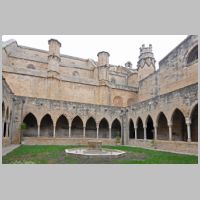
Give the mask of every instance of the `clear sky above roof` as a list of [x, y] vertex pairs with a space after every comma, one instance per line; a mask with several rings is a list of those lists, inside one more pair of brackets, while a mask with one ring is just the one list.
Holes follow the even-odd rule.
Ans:
[[110, 64], [119, 65], [124, 66], [127, 61], [131, 61], [133, 65], [133, 68], [136, 68], [139, 54], [139, 49], [142, 45], [149, 46], [151, 43], [153, 47], [153, 51], [156, 61], [156, 68], [158, 68], [158, 62], [163, 58], [182, 41], [188, 36], [186, 35], [5, 35], [1, 38], [4, 42], [10, 39], [15, 39], [19, 45], [31, 47], [39, 49], [48, 50], [48, 40], [52, 38], [56, 39], [60, 41], [62, 45], [61, 49], [61, 53], [68, 55], [88, 59], [86, 58], [90, 58], [96, 61], [97, 59], [97, 53], [101, 51], [105, 51], [109, 52], [110, 56]]

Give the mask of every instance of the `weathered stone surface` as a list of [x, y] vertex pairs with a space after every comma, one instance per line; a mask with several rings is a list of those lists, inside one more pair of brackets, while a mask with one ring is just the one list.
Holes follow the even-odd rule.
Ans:
[[[197, 75], [198, 59], [188, 63], [188, 57], [190, 53], [198, 44], [198, 36], [189, 36], [165, 57], [159, 64], [159, 69], [155, 72], [155, 60], [152, 51], [151, 44], [148, 48], [142, 47], [137, 68], [126, 67], [113, 65], [109, 63], [109, 54], [101, 51], [97, 62], [90, 59], [85, 59], [64, 55], [60, 55], [60, 43], [56, 40], [49, 43], [49, 52], [28, 47], [19, 46], [15, 41], [11, 41], [3, 45], [2, 53], [3, 63], [3, 90], [2, 125], [3, 145], [7, 145], [10, 143], [20, 143], [22, 135], [19, 129], [20, 125], [24, 120], [29, 126], [29, 132], [27, 131], [25, 135], [29, 135], [40, 136], [36, 138], [25, 138], [27, 144], [86, 144], [89, 138], [101, 138], [105, 144], [115, 144], [117, 136], [121, 137], [122, 144], [128, 144], [143, 146], [142, 142], [137, 142], [137, 138], [143, 138], [143, 142], [150, 139], [155, 139], [157, 130], [158, 139], [187, 141], [197, 142], [197, 120], [198, 84]], [[159, 141], [157, 147], [163, 149], [174, 149], [175, 141], [170, 141], [169, 144]], [[190, 143], [185, 142], [179, 149], [182, 151], [195, 152], [196, 144], [190, 151]], [[161, 112], [163, 114], [162, 123], [159, 121]], [[129, 125], [132, 119], [132, 126]], [[134, 137], [134, 141], [129, 138]], [[49, 136], [47, 139], [43, 136]], [[35, 117], [35, 125], [33, 123]]]

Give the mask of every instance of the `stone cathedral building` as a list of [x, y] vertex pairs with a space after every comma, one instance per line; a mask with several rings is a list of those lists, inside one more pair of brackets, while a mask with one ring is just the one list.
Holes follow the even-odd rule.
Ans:
[[[3, 147], [12, 143], [39, 144], [85, 144], [90, 138], [100, 138], [104, 144], [115, 144], [117, 135], [121, 137], [121, 144], [146, 147], [180, 152], [197, 153], [198, 129], [198, 36], [190, 35], [163, 58], [159, 63], [159, 69], [155, 70], [155, 61], [152, 45], [146, 46], [142, 45], [138, 53], [139, 57], [137, 66], [132, 66], [131, 61], [122, 66], [113, 65], [109, 61], [110, 54], [105, 51], [97, 53], [97, 61], [60, 54], [61, 43], [53, 38], [48, 41], [49, 47], [48, 51], [21, 46], [14, 39], [3, 43], [2, 54], [2, 85], [3, 89], [2, 114], [2, 135]], [[24, 122], [27, 128], [21, 132], [20, 126]]]

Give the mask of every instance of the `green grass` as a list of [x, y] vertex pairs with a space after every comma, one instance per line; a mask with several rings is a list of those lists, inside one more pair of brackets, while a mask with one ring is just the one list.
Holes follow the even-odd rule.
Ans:
[[38, 145], [30, 146], [26, 145], [22, 145], [10, 153], [5, 156], [3, 156], [2, 160], [3, 164], [45, 164], [97, 164], [95, 163], [104, 164], [198, 164], [198, 157], [191, 155], [185, 155], [173, 153], [164, 152], [133, 147], [121, 146], [102, 146], [108, 149], [116, 149], [126, 151], [126, 156], [119, 158], [115, 159], [99, 158], [80, 158], [66, 155], [65, 150], [67, 148], [76, 148], [81, 146], [69, 146]]

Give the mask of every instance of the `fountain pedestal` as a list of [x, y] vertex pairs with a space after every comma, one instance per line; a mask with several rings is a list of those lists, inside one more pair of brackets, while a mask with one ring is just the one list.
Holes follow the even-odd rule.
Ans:
[[69, 149], [65, 149], [66, 154], [71, 155], [78, 157], [95, 158], [107, 158], [111, 159], [114, 158], [118, 158], [125, 155], [125, 153], [124, 151], [109, 149], [102, 148], [102, 141], [98, 140], [91, 140], [89, 141], [88, 142], [88, 146], [85, 148]]
[[88, 150], [97, 150], [101, 151], [102, 149], [102, 141], [96, 140], [90, 140], [92, 141], [88, 141]]

